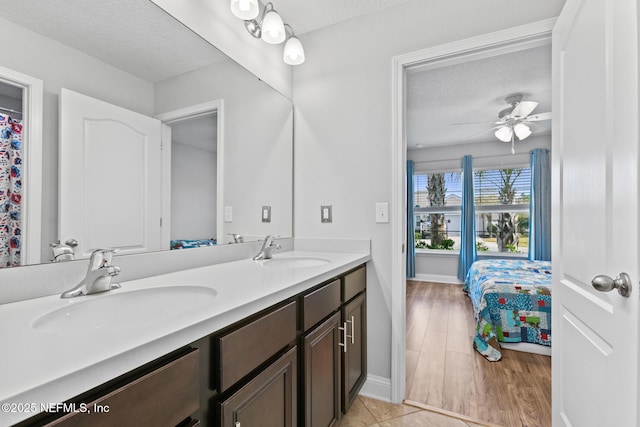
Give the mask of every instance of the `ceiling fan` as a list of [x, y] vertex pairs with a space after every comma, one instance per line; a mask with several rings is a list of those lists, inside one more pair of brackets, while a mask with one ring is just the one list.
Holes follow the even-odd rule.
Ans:
[[536, 126], [534, 122], [551, 119], [551, 112], [541, 113], [530, 115], [538, 105], [537, 101], [523, 101], [523, 95], [519, 93], [505, 97], [505, 102], [511, 106], [502, 110], [498, 114], [499, 121], [495, 122], [496, 126], [490, 130], [496, 129], [494, 134], [500, 140], [504, 142], [511, 142], [511, 153], [515, 154], [514, 143], [516, 139], [520, 140], [524, 140], [532, 134], [531, 128]]
[[523, 101], [523, 95], [519, 93], [506, 96], [505, 101], [510, 106], [502, 110], [498, 113], [498, 121], [494, 122], [495, 126], [485, 132], [495, 130], [494, 134], [500, 141], [507, 142], [511, 142], [511, 152], [515, 155], [515, 149], [514, 144], [516, 140], [523, 140], [530, 136], [536, 127], [540, 128], [535, 122], [552, 119], [552, 112], [531, 114], [539, 104], [535, 101]]

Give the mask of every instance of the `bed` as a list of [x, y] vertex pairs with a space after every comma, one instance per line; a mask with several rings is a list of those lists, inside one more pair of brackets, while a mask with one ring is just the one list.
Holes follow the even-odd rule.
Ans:
[[551, 263], [546, 261], [494, 259], [476, 261], [470, 268], [463, 287], [472, 301], [476, 323], [476, 333], [473, 343], [475, 349], [489, 361], [499, 361], [502, 356], [497, 341], [507, 343], [531, 343], [551, 347]]
[[199, 247], [214, 246], [217, 244], [216, 239], [185, 239], [181, 240], [171, 240], [170, 245], [170, 250], [183, 249], [194, 248]]

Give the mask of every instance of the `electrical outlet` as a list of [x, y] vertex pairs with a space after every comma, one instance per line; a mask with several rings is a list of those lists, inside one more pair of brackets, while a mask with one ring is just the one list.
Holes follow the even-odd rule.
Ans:
[[321, 222], [324, 223], [331, 223], [332, 221], [332, 206], [330, 205], [322, 205], [321, 208]]
[[224, 209], [224, 221], [227, 222], [232, 222], [233, 220], [233, 211], [232, 206], [225, 206]]
[[271, 206], [262, 206], [262, 222], [265, 223], [270, 223], [271, 221]]

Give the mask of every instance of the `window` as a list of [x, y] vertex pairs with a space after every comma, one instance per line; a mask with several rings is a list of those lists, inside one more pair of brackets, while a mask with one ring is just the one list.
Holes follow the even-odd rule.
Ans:
[[531, 179], [530, 168], [514, 168], [479, 170], [474, 172], [474, 191], [476, 222], [476, 243], [479, 254], [483, 252], [497, 252], [526, 253], [528, 249], [529, 227], [529, 208]]
[[[476, 225], [476, 243], [479, 254], [486, 253], [527, 253], [529, 233], [529, 209], [531, 176], [529, 167], [516, 167], [512, 168], [474, 170], [474, 190]], [[413, 177], [414, 199], [414, 225], [416, 249], [459, 251], [462, 190], [461, 171], [437, 172], [439, 173], [416, 172]]]
[[461, 172], [456, 171], [437, 173], [424, 173], [416, 172], [413, 177], [414, 199], [414, 217], [415, 245], [417, 249], [448, 250], [459, 251], [462, 190]]

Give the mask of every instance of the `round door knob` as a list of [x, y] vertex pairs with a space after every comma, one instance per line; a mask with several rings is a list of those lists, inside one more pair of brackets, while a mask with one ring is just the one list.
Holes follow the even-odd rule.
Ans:
[[627, 273], [621, 272], [617, 278], [613, 279], [608, 276], [604, 275], [599, 275], [593, 278], [591, 283], [594, 288], [599, 291], [604, 292], [608, 292], [614, 289], [618, 290], [619, 294], [625, 297], [628, 297], [631, 291], [631, 282], [630, 278]]

